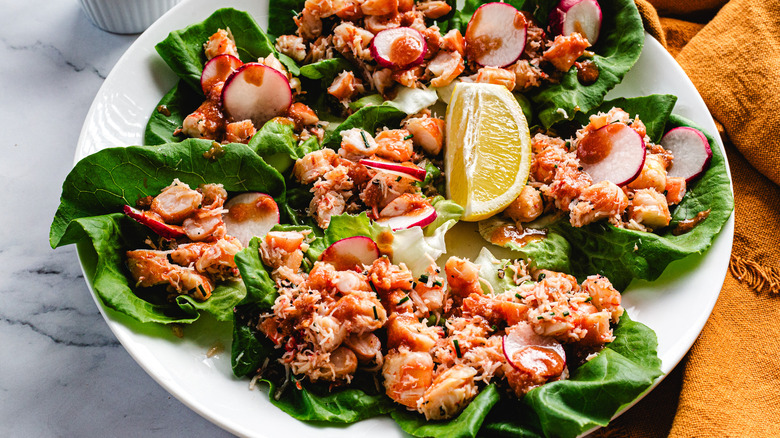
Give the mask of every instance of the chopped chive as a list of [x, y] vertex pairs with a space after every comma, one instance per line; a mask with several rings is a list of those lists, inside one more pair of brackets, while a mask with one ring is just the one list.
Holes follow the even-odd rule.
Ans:
[[537, 320], [541, 320], [544, 319], [544, 316], [540, 316], [542, 315], [538, 316], [537, 315]]
[[564, 318], [566, 316], [569, 316], [570, 312], [566, 311], [564, 311], [563, 314]]
[[439, 287], [443, 285], [441, 281], [437, 280], [433, 282], [433, 285]]
[[370, 147], [369, 145], [364, 131], [360, 131], [360, 133], [364, 143], [366, 149], [370, 149]]
[[421, 282], [427, 283], [429, 278], [427, 274], [424, 274], [420, 276], [419, 279]]
[[538, 278], [539, 281], [544, 280], [542, 279], [546, 278], [546, 274], [545, 273], [541, 273]]
[[523, 297], [518, 293], [516, 293], [515, 296], [518, 300], [523, 300]]
[[204, 297], [206, 294], [206, 293], [205, 289], [202, 284], [200, 284], [197, 286], [200, 291]]
[[453, 342], [456, 352], [458, 358], [461, 358], [462, 356], [461, 351], [459, 345], [459, 343], [457, 339], [454, 339]]
[[402, 139], [404, 140], [408, 140], [412, 138], [413, 138], [413, 134], [411, 134], [406, 136]]
[[406, 296], [400, 300], [399, 299], [398, 305], [402, 304], [409, 300], [411, 298], [408, 295]]
[[373, 306], [373, 312], [375, 320], [379, 320], [376, 308], [376, 306]]
[[550, 312], [550, 315], [553, 316], [555, 315], [555, 312]]
[[593, 298], [589, 296], [585, 301], [585, 302], [589, 302], [592, 301]]
[[491, 326], [491, 330], [495, 332], [496, 331], [498, 330], [497, 324], [496, 326], [495, 324]]
[[400, 182], [402, 178], [401, 176], [398, 176], [396, 180], [396, 182]]

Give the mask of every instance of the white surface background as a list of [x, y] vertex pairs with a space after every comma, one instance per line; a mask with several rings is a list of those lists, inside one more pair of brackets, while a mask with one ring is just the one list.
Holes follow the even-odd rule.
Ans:
[[[269, 405], [261, 392], [246, 392], [246, 382], [231, 379], [226, 354], [207, 361], [204, 354], [212, 342], [200, 336], [206, 327], [194, 328], [183, 342], [176, 342], [166, 328], [139, 329], [112, 314], [113, 335], [93, 302], [83, 278], [72, 246], [52, 251], [48, 245], [48, 228], [57, 206], [61, 185], [71, 166], [82, 124], [87, 117], [89, 127], [84, 133], [81, 153], [107, 144], [138, 143], [148, 114], [174, 80], [151, 48], [161, 37], [134, 52], [142, 59], [152, 60], [150, 65], [133, 64], [115, 73], [88, 117], [87, 112], [107, 74], [136, 37], [111, 35], [92, 27], [75, 0], [53, 2], [40, 0], [13, 3], [0, 0], [0, 50], [4, 58], [0, 68], [0, 118], [4, 123], [0, 172], [0, 201], [5, 207], [0, 215], [0, 411], [0, 436], [215, 436], [228, 435], [172, 397], [139, 367], [116, 339], [115, 334], [156, 378], [203, 413], [222, 420], [239, 410], [253, 414], [239, 416], [251, 424], [222, 423], [236, 431], [276, 435], [278, 425], [291, 422], [298, 432], [307, 428], [278, 411], [265, 411], [254, 404]], [[710, 253], [673, 264], [661, 280], [652, 284], [635, 282], [625, 300], [633, 318], [648, 323], [659, 335], [665, 372], [671, 370], [697, 336], [713, 305], [725, 273], [733, 225], [732, 220]], [[621, 94], [640, 95], [652, 92], [671, 92], [681, 97], [675, 112], [697, 119], [709, 129], [713, 125], [697, 95], [676, 65], [659, 72], [658, 58], [636, 64], [645, 73], [634, 73], [630, 82], [619, 87]], [[177, 14], [178, 28], [206, 17], [211, 10]], [[374, 422], [353, 427], [364, 434], [377, 425], [382, 433], [388, 430]], [[346, 431], [328, 428], [325, 433], [339, 436]], [[669, 71], [676, 75], [676, 81], [662, 80]], [[695, 278], [685, 274], [690, 269], [697, 270]], [[218, 338], [224, 339], [226, 332], [221, 329]]]
[[230, 436], [179, 402], [151, 379], [120, 345], [101, 316], [82, 277], [74, 246], [51, 250], [48, 243], [48, 229], [59, 200], [61, 184], [72, 165], [79, 132], [92, 100], [112, 67], [136, 37], [112, 35], [93, 27], [75, 0], [1, 0], [0, 5], [0, 161], [0, 223], [0, 437], [53, 437], [134, 436], [155, 437]]

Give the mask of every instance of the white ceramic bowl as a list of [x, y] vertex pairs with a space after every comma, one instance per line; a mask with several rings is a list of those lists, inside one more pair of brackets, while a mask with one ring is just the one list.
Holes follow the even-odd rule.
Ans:
[[167, 11], [181, 0], [79, 0], [88, 18], [98, 27], [109, 32], [121, 34], [130, 34], [142, 32]]

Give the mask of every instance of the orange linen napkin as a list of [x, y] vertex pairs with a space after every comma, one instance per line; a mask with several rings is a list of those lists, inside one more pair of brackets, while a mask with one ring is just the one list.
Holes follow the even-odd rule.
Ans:
[[648, 396], [607, 428], [594, 433], [599, 437], [780, 437], [780, 267], [780, 110], [780, 2], [776, 0], [650, 0], [657, 10], [643, 0], [637, 0], [647, 30], [666, 46], [690, 77], [720, 125], [733, 178], [736, 225], [732, 255], [728, 273], [717, 304], [700, 337], [678, 367]]

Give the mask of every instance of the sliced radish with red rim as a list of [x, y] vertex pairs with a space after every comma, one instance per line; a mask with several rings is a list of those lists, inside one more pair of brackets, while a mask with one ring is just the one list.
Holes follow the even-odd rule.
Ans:
[[520, 58], [524, 50], [527, 36], [527, 21], [524, 15], [508, 3], [485, 3], [476, 10], [468, 24], [465, 36], [466, 46], [466, 52], [469, 59], [483, 66], [504, 67], [510, 65]]
[[661, 141], [661, 146], [672, 152], [674, 158], [667, 174], [670, 177], [678, 177], [683, 178], [689, 183], [703, 173], [708, 167], [712, 157], [712, 151], [709, 142], [704, 134], [700, 131], [696, 129], [688, 127], [679, 127], [671, 130], [665, 134]]
[[609, 181], [620, 186], [630, 183], [640, 175], [645, 159], [646, 152], [643, 138], [633, 128], [621, 123], [613, 123], [602, 127], [585, 135], [580, 141], [577, 147], [577, 154], [584, 171], [590, 175], [594, 183]]
[[408, 165], [390, 162], [374, 160], [363, 159], [358, 162], [367, 167], [388, 173], [418, 181], [423, 181], [426, 175], [426, 171], [412, 164]]
[[406, 69], [421, 64], [424, 60], [424, 56], [427, 50], [427, 46], [424, 36], [418, 31], [408, 27], [399, 27], [383, 30], [376, 34], [370, 45], [370, 50], [373, 57], [380, 66], [396, 69]]
[[220, 82], [225, 82], [231, 74], [244, 64], [242, 61], [234, 56], [227, 54], [223, 54], [215, 57], [210, 60], [205, 64], [201, 77], [201, 86], [204, 94], [208, 94], [210, 89], [216, 84]]
[[370, 238], [363, 236], [355, 236], [336, 241], [324, 250], [319, 260], [332, 264], [338, 270], [362, 270], [364, 265], [371, 265], [374, 261], [380, 257], [380, 252], [375, 242]]
[[233, 197], [223, 206], [229, 211], [222, 216], [228, 234], [235, 237], [241, 242], [243, 246], [247, 246], [252, 237], [265, 235], [278, 223], [280, 218], [278, 206], [271, 196], [263, 193], [255, 192], [248, 192]]
[[549, 21], [551, 30], [554, 34], [569, 35], [575, 32], [579, 33], [587, 39], [591, 46], [595, 45], [599, 36], [602, 20], [602, 12], [597, 0], [562, 0], [550, 14]]
[[260, 129], [267, 121], [275, 117], [284, 115], [292, 103], [292, 91], [288, 80], [282, 73], [268, 66], [257, 63], [247, 63], [234, 72], [227, 80], [222, 91], [222, 105], [227, 116], [234, 121], [250, 119], [256, 128]]
[[388, 208], [392, 209], [392, 202], [380, 212], [380, 218], [374, 222], [384, 226], [390, 227], [393, 231], [410, 228], [416, 226], [424, 227], [435, 221], [437, 217], [437, 213], [434, 207], [428, 204], [408, 211], [389, 211]]
[[159, 216], [152, 212], [139, 210], [128, 205], [124, 205], [123, 210], [124, 214], [133, 219], [141, 224], [146, 226], [154, 232], [162, 237], [169, 239], [174, 239], [186, 236], [186, 234], [181, 226], [165, 224]]

